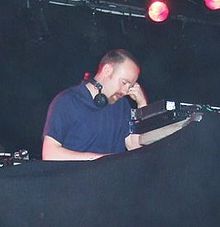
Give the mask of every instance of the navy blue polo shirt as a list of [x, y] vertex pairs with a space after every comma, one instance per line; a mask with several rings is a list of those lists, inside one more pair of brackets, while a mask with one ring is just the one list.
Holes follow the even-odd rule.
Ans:
[[128, 100], [124, 97], [113, 104], [109, 104], [103, 108], [96, 107], [94, 103], [91, 95], [84, 82], [79, 85], [68, 89], [57, 95], [52, 102], [49, 107], [47, 118], [43, 134], [51, 137], [58, 141], [64, 147], [68, 149], [83, 152], [112, 153], [119, 153], [125, 151], [125, 139], [129, 134], [130, 106]]

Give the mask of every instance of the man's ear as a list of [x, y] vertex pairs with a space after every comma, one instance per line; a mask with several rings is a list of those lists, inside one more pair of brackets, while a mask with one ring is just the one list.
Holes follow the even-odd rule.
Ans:
[[108, 63], [104, 65], [102, 70], [105, 76], [108, 77], [111, 75], [112, 75], [114, 69], [112, 64], [108, 64]]

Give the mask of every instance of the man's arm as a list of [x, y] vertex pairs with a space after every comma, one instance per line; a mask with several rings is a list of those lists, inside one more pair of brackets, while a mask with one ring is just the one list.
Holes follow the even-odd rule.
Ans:
[[128, 151], [136, 149], [142, 147], [142, 144], [141, 146], [139, 141], [140, 135], [138, 134], [131, 134], [125, 138], [125, 144]]
[[[146, 106], [147, 106], [147, 99], [145, 94], [143, 90], [139, 84], [137, 82], [134, 86], [129, 89], [128, 95], [137, 103], [137, 107], [140, 108]], [[131, 134], [125, 138], [125, 142], [127, 150], [131, 150], [136, 149], [142, 147], [142, 145], [140, 145], [140, 135], [138, 134]]]
[[73, 151], [65, 148], [56, 140], [49, 136], [45, 136], [44, 138], [42, 152], [42, 159], [45, 160], [88, 160], [94, 160], [106, 155], [108, 154], [102, 154], [89, 152], [85, 152]]

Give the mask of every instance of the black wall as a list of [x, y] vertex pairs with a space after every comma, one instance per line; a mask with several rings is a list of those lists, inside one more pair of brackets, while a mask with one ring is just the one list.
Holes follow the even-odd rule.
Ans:
[[[178, 4], [173, 1], [173, 9], [170, 19], [161, 25], [141, 18], [119, 16], [101, 13], [94, 13], [86, 7], [71, 7], [57, 6], [45, 3], [42, 14], [38, 1], [30, 1], [32, 5], [28, 9], [25, 1], [2, 1], [0, 9], [0, 121], [0, 144], [4, 146], [6, 151], [13, 152], [23, 147], [30, 151], [32, 158], [41, 159], [41, 135], [49, 103], [56, 93], [65, 88], [80, 82], [85, 71], [94, 72], [99, 59], [107, 50], [115, 48], [126, 48], [136, 55], [142, 65], [142, 73], [140, 81], [147, 91], [150, 103], [164, 98], [192, 103], [205, 103], [216, 106], [220, 106], [218, 87], [220, 71], [219, 57], [220, 53], [220, 11], [213, 12], [205, 8], [201, 1], [194, 1], [198, 4], [193, 4], [188, 1], [182, 1]], [[179, 19], [174, 19], [178, 15], [184, 15]]]

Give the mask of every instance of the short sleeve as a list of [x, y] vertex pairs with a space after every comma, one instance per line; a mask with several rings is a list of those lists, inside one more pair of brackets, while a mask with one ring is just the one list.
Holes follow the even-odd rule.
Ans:
[[62, 144], [63, 144], [65, 133], [69, 124], [69, 109], [67, 110], [68, 105], [69, 107], [69, 97], [60, 95], [59, 95], [55, 97], [51, 103], [48, 110], [46, 121], [43, 133], [43, 136], [47, 135], [53, 138]]

